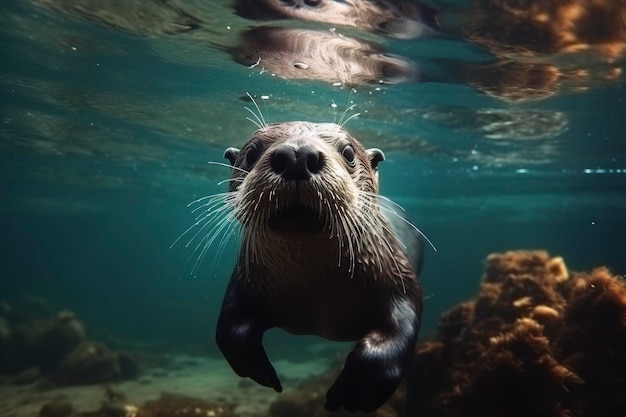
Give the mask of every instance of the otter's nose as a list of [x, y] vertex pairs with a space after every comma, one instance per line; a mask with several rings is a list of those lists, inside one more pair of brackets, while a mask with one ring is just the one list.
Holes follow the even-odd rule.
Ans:
[[312, 174], [318, 173], [321, 169], [323, 165], [323, 160], [320, 152], [309, 146], [301, 146], [296, 148], [289, 145], [283, 145], [274, 150], [270, 158], [270, 164], [275, 173], [279, 174], [286, 180], [294, 180], [299, 181], [308, 180]]

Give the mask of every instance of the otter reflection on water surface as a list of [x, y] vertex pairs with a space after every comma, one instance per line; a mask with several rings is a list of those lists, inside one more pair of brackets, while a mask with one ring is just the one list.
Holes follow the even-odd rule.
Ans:
[[411, 62], [402, 58], [386, 54], [381, 48], [365, 42], [335, 34], [329, 31], [320, 31], [261, 26], [242, 33], [240, 44], [231, 51], [236, 61], [247, 66], [255, 67], [287, 79], [307, 79], [349, 85], [357, 85], [367, 83], [382, 83], [393, 84], [417, 80], [417, 70]]
[[[497, 99], [508, 101], [540, 100], [562, 92], [578, 91], [624, 80], [624, 52], [626, 48], [626, 0], [473, 0], [459, 2], [400, 0], [232, 0], [232, 6], [197, 0], [181, 2], [129, 0], [122, 2], [95, 0], [28, 0], [37, 6], [144, 36], [158, 34], [181, 37], [187, 41], [207, 44], [229, 52], [237, 62], [273, 73], [285, 79], [303, 79], [352, 85], [381, 82], [388, 83], [434, 81], [469, 85]], [[240, 44], [233, 48], [237, 41], [231, 28], [239, 30], [252, 22], [244, 19], [253, 19], [264, 24], [271, 19], [291, 19], [290, 28], [258, 28], [242, 33]], [[378, 35], [382, 44], [392, 44], [395, 51], [415, 51], [420, 61], [414, 64], [408, 56], [385, 55], [382, 46], [374, 46], [370, 40]], [[467, 51], [469, 44], [484, 55], [472, 61], [458, 55], [459, 45]], [[355, 31], [366, 32], [368, 42], [338, 35], [343, 28], [354, 38]], [[222, 21], [233, 18], [232, 7], [239, 17], [233, 26], [221, 26]], [[294, 28], [298, 21], [306, 21], [308, 30]], [[430, 35], [439, 36], [441, 44], [433, 45]], [[455, 42], [455, 46], [448, 48], [442, 42]]]
[[363, 31], [376, 33], [400, 39], [411, 39], [436, 34], [435, 10], [428, 5], [408, 0], [347, 0], [343, 1], [327, 0], [236, 0], [234, 8], [240, 16], [257, 20], [288, 18], [356, 28]]

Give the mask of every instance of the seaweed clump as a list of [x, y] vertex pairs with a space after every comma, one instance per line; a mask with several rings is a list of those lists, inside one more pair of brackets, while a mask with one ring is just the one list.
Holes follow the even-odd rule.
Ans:
[[516, 251], [488, 256], [479, 294], [475, 299], [460, 304], [442, 316], [435, 338], [419, 345], [413, 367], [406, 383], [406, 415], [459, 417], [520, 416], [601, 416], [626, 415], [626, 321], [626, 283], [603, 268], [598, 268], [589, 273], [570, 273], [561, 257], [550, 257], [545, 251]]

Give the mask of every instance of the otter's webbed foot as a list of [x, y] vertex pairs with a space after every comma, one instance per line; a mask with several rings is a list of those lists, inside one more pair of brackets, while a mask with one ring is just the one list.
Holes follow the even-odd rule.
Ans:
[[348, 411], [359, 411], [370, 412], [375, 410], [385, 403], [397, 388], [408, 369], [413, 355], [417, 337], [417, 331], [403, 332], [399, 330], [390, 334], [377, 331], [373, 331], [359, 341], [353, 351], [348, 355], [343, 369], [336, 381], [327, 392], [325, 408], [329, 411], [334, 411], [343, 406]]
[[282, 392], [282, 386], [274, 368], [268, 358], [262, 343], [263, 332], [271, 326], [263, 324], [251, 308], [232, 291], [232, 281], [226, 294], [217, 325], [216, 342], [235, 373], [242, 377], [249, 377], [261, 385], [273, 388], [276, 392]]

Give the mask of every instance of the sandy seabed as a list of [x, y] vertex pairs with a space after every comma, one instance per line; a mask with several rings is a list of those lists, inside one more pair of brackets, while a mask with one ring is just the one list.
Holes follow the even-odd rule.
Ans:
[[[188, 396], [223, 405], [235, 404], [235, 415], [247, 417], [267, 415], [268, 406], [279, 394], [268, 388], [260, 386], [248, 379], [238, 377], [231, 369], [225, 359], [187, 356], [174, 356], [169, 359], [174, 364], [163, 368], [153, 367], [147, 370], [136, 380], [100, 385], [52, 388], [44, 389], [34, 385], [0, 385], [0, 417], [38, 417], [43, 405], [56, 399], [71, 403], [75, 412], [81, 413], [98, 411], [108, 400], [107, 388], [126, 397], [121, 403], [139, 406], [147, 401], [157, 399], [163, 392]], [[300, 381], [329, 369], [330, 359], [315, 358], [310, 361], [296, 363], [283, 360], [274, 361], [286, 392], [297, 387]]]

